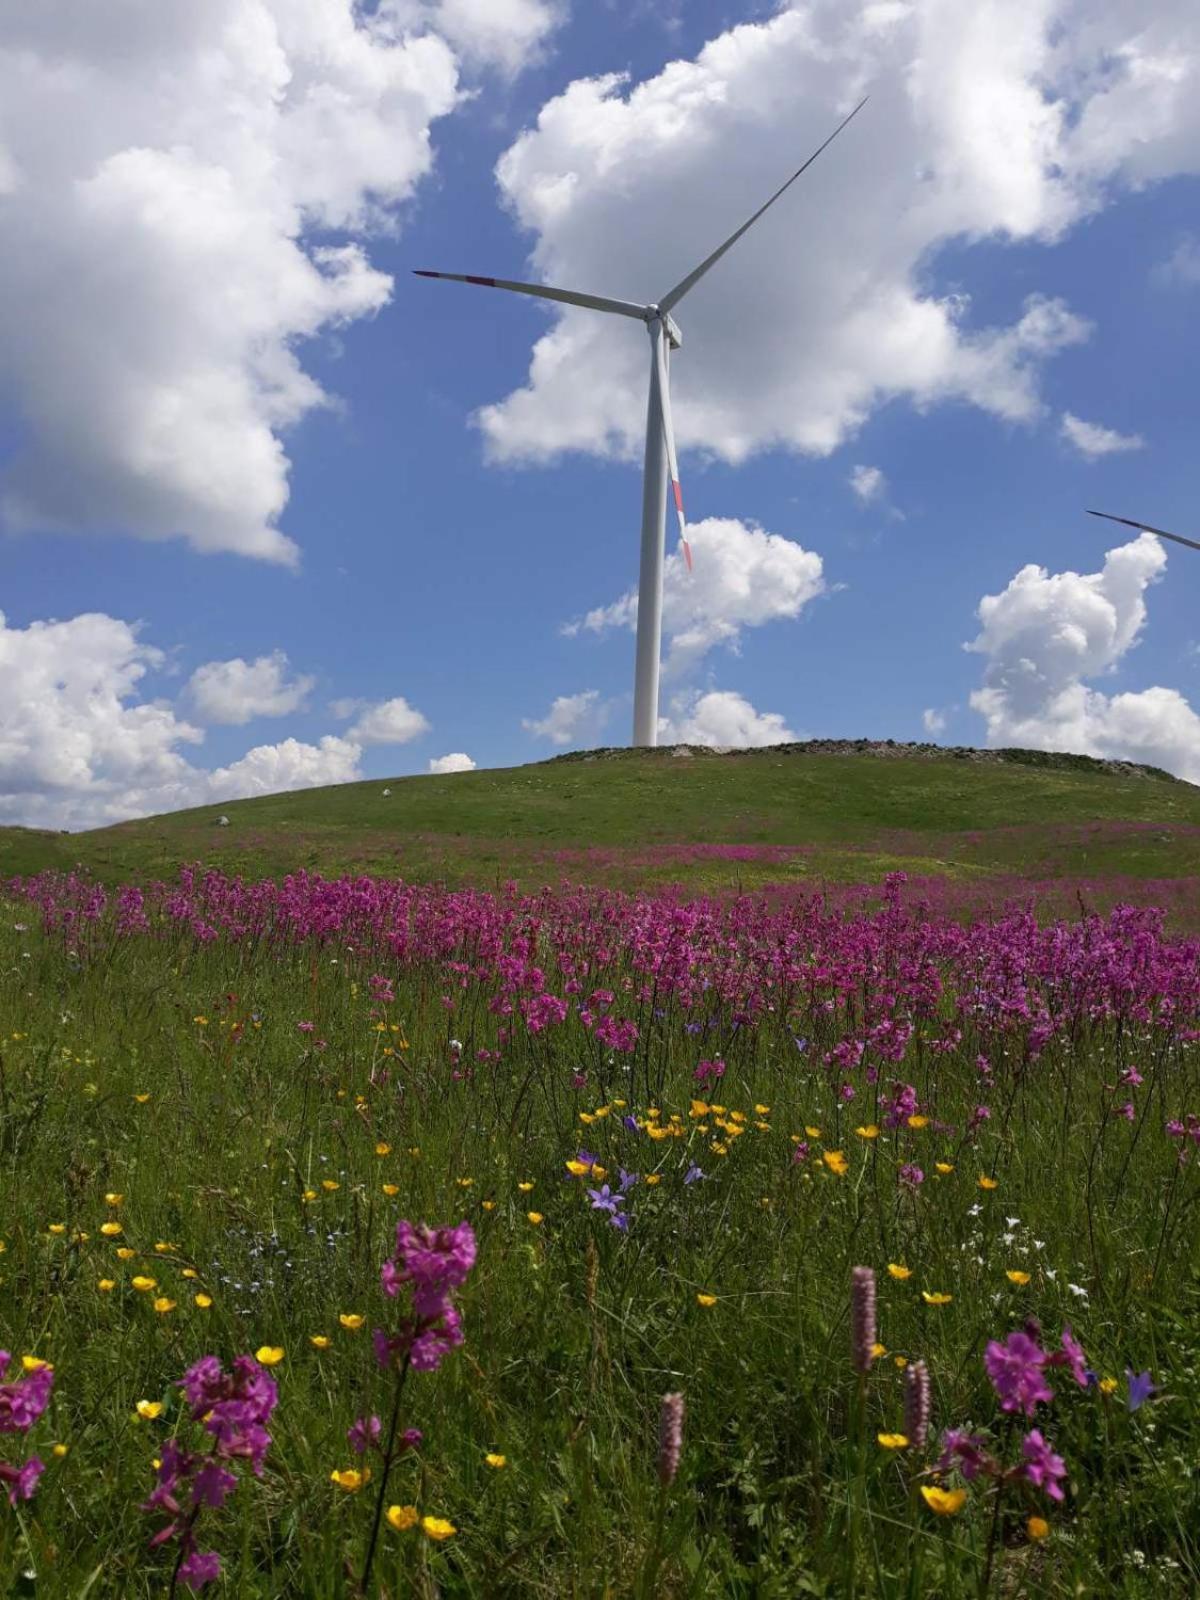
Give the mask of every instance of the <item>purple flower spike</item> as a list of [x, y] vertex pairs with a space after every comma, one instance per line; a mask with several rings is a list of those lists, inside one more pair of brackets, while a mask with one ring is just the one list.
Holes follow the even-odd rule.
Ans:
[[1060, 1484], [1067, 1476], [1067, 1471], [1062, 1457], [1055, 1454], [1039, 1430], [1033, 1429], [1025, 1436], [1022, 1447], [1025, 1458], [1024, 1474], [1029, 1481], [1041, 1488], [1051, 1499], [1061, 1502], [1064, 1497]]
[[1026, 1417], [1033, 1417], [1038, 1402], [1051, 1402], [1055, 1395], [1046, 1382], [1043, 1370], [1047, 1359], [1046, 1354], [1026, 1332], [1014, 1331], [1003, 1345], [994, 1339], [987, 1344], [984, 1360], [988, 1375], [1006, 1413], [1022, 1412]]

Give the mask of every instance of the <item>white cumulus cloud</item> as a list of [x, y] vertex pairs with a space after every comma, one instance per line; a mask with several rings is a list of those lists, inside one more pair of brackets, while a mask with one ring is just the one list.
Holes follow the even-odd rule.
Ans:
[[982, 630], [968, 648], [986, 657], [982, 687], [971, 694], [970, 705], [985, 718], [988, 744], [1075, 752], [1156, 764], [1194, 782], [1200, 781], [1200, 718], [1177, 690], [1158, 686], [1108, 696], [1087, 681], [1112, 672], [1135, 646], [1147, 619], [1146, 590], [1163, 572], [1168, 558], [1160, 541], [1145, 532], [1135, 540], [1108, 551], [1102, 571], [1088, 575], [1069, 571], [1053, 574], [1032, 563], [1019, 570], [1002, 593], [984, 597], [977, 608]]
[[380, 311], [391, 294], [391, 278], [370, 265], [360, 240], [396, 228], [396, 211], [432, 168], [431, 127], [460, 104], [460, 64], [515, 66], [533, 53], [558, 12], [543, 0], [446, 0], [366, 6], [354, 0], [39, 0], [6, 9], [0, 53], [0, 401], [21, 419], [17, 445], [0, 478], [0, 521], [15, 530], [116, 531], [294, 565], [298, 551], [279, 523], [288, 499], [287, 429], [331, 399], [302, 365], [304, 342]]
[[596, 742], [610, 715], [611, 706], [602, 700], [598, 690], [587, 690], [572, 695], [556, 697], [544, 718], [522, 719], [522, 727], [536, 738], [543, 738], [556, 746], [581, 745]]
[[1098, 424], [1085, 421], [1069, 412], [1064, 412], [1061, 424], [1061, 435], [1082, 455], [1089, 459], [1093, 459], [1110, 454], [1137, 450], [1144, 447], [1144, 441], [1140, 435], [1124, 435], [1117, 431]]
[[400, 695], [366, 709], [349, 730], [347, 738], [362, 745], [399, 744], [408, 742], [430, 730], [430, 724], [424, 715]]
[[99, 612], [60, 621], [33, 621], [26, 628], [10, 627], [0, 614], [0, 821], [42, 827], [87, 827], [130, 817], [280, 790], [354, 780], [360, 776], [361, 744], [330, 735], [314, 745], [291, 739], [254, 748], [232, 764], [212, 770], [195, 765], [180, 748], [200, 744], [204, 734], [163, 700], [143, 698], [144, 679], [164, 664], [163, 653], [142, 641], [136, 626]]
[[429, 774], [451, 774], [476, 770], [476, 763], [470, 756], [462, 752], [454, 752], [443, 756], [430, 759], [428, 769]]
[[947, 725], [947, 717], [943, 712], [935, 708], [926, 708], [922, 714], [922, 721], [924, 729], [927, 733], [936, 736], [944, 732]]
[[288, 679], [288, 658], [284, 652], [278, 650], [249, 662], [241, 658], [206, 663], [193, 673], [188, 683], [188, 694], [196, 716], [204, 723], [243, 725], [256, 717], [285, 715], [303, 708], [315, 681], [314, 677], [303, 675]]
[[670, 715], [659, 719], [659, 738], [662, 743], [691, 744], [722, 748], [743, 748], [760, 747], [794, 741], [796, 736], [780, 713], [758, 711], [745, 697], [734, 691], [711, 690], [706, 692], [695, 691], [675, 697], [671, 703]]
[[[1010, 422], [1040, 417], [1039, 373], [1054, 352], [1087, 336], [1088, 325], [1060, 300], [1035, 294], [997, 325], [982, 325], [959, 285], [938, 285], [936, 251], [951, 240], [1054, 240], [1125, 188], [1200, 168], [1200, 15], [1187, 0], [1168, 0], [1134, 11], [1105, 0], [983, 0], [967, 6], [956, 0], [796, 0], [763, 21], [738, 24], [643, 82], [611, 74], [573, 81], [503, 155], [496, 172], [504, 202], [531, 237], [530, 262], [486, 262], [481, 269], [646, 302], [661, 296], [740, 222], [867, 91], [870, 102], [830, 149], [677, 308], [685, 342], [672, 363], [678, 441], [735, 463], [773, 446], [824, 456], [853, 435], [878, 406], [897, 397], [920, 407], [963, 400]], [[539, 325], [526, 385], [478, 412], [488, 454], [495, 460], [545, 460], [569, 449], [639, 459], [649, 350], [635, 323], [586, 311], [497, 302], [492, 309], [501, 339]]]
[[[688, 527], [695, 562], [691, 574], [678, 550], [668, 555], [664, 566], [663, 629], [667, 645], [664, 673], [678, 677], [694, 667], [718, 643], [736, 649], [742, 630], [777, 620], [796, 619], [807, 604], [825, 591], [821, 557], [791, 540], [740, 520], [711, 518]], [[596, 608], [565, 628], [569, 634], [636, 628], [637, 594], [633, 588], [611, 604]]]

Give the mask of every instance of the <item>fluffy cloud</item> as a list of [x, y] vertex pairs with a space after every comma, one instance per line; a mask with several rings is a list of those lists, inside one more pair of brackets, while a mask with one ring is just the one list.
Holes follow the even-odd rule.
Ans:
[[721, 748], [741, 748], [760, 747], [795, 741], [796, 735], [787, 725], [782, 715], [774, 712], [759, 712], [741, 695], [734, 691], [712, 691], [678, 696], [671, 702], [671, 715], [660, 718], [659, 733], [661, 743], [693, 744]]
[[922, 722], [925, 731], [934, 736], [940, 735], [945, 729], [947, 725], [947, 716], [936, 708], [926, 708], [922, 714]]
[[421, 712], [409, 705], [404, 697], [396, 697], [371, 707], [364, 712], [349, 730], [348, 738], [362, 745], [401, 744], [409, 741], [430, 730], [430, 723]]
[[1098, 424], [1087, 422], [1067, 411], [1062, 417], [1061, 434], [1079, 453], [1091, 460], [1109, 454], [1137, 450], [1144, 447], [1144, 440], [1138, 435], [1126, 435]]
[[[759, 626], [775, 620], [796, 619], [807, 604], [825, 591], [821, 557], [784, 537], [735, 519], [708, 519], [688, 527], [695, 569], [689, 574], [680, 552], [668, 554], [664, 567], [663, 630], [668, 646], [663, 672], [676, 678], [695, 666], [718, 643], [736, 649], [743, 628]], [[637, 593], [633, 588], [615, 602], [595, 609], [565, 628], [568, 633], [636, 627]]]
[[424, 22], [446, 38], [470, 66], [496, 66], [510, 74], [540, 59], [546, 39], [564, 18], [565, 4], [552, 3], [548, 0], [385, 0], [380, 8], [405, 27]]
[[609, 717], [611, 707], [602, 701], [598, 690], [590, 690], [567, 696], [560, 696], [555, 699], [546, 715], [539, 719], [522, 719], [522, 727], [535, 737], [545, 739], [555, 746], [562, 747], [596, 742]]
[[1154, 282], [1160, 286], [1186, 288], [1200, 284], [1200, 239], [1192, 234], [1184, 234], [1169, 257], [1155, 266], [1151, 275]]
[[351, 780], [359, 777], [360, 744], [330, 736], [313, 746], [291, 739], [254, 748], [234, 764], [209, 771], [190, 763], [179, 747], [198, 744], [204, 735], [163, 701], [141, 699], [144, 678], [163, 664], [162, 653], [141, 641], [135, 626], [103, 614], [82, 614], [66, 621], [33, 622], [25, 629], [9, 627], [0, 615], [0, 821], [37, 826], [80, 827], [242, 796]]
[[365, 7], [349, 0], [213, 0], [177, 5], [154, 0], [40, 0], [6, 15], [0, 55], [0, 401], [21, 417], [18, 447], [0, 482], [0, 519], [12, 529], [114, 530], [290, 564], [298, 552], [278, 524], [288, 498], [287, 428], [330, 399], [300, 364], [301, 343], [377, 312], [389, 299], [392, 279], [372, 267], [353, 237], [395, 229], [395, 211], [432, 167], [430, 127], [460, 103], [458, 47], [475, 63], [517, 64], [553, 22], [554, 8], [540, 0], [453, 0]]
[[1163, 572], [1167, 559], [1162, 543], [1149, 533], [1109, 551], [1100, 573], [1050, 573], [1035, 564], [1021, 568], [1001, 594], [983, 597], [978, 610], [982, 630], [968, 648], [987, 657], [982, 688], [971, 694], [970, 705], [986, 719], [988, 744], [1071, 751], [1156, 764], [1192, 781], [1200, 781], [1200, 718], [1177, 690], [1159, 687], [1107, 696], [1086, 681], [1115, 670], [1136, 643], [1146, 620], [1145, 591]]
[[[662, 294], [731, 230], [865, 91], [872, 99], [850, 129], [678, 308], [686, 339], [674, 365], [675, 426], [680, 442], [735, 463], [774, 445], [823, 456], [851, 437], [876, 407], [897, 396], [920, 406], [962, 400], [1013, 422], [1040, 416], [1039, 371], [1054, 352], [1087, 336], [1087, 325], [1060, 301], [1034, 295], [1007, 325], [980, 326], [964, 294], [937, 287], [936, 250], [952, 240], [1054, 240], [1120, 189], [1200, 167], [1200, 15], [1187, 0], [1164, 0], [1133, 12], [1109, 0], [1031, 0], [1017, 8], [998, 0], [805, 0], [714, 37], [693, 60], [674, 60], [654, 78], [635, 84], [616, 74], [576, 81], [549, 103], [498, 163], [504, 203], [533, 237], [529, 273], [550, 282], [643, 301]], [[570, 449], [638, 459], [649, 351], [634, 322], [556, 307], [533, 349], [527, 385], [477, 414], [491, 458], [540, 460]], [[492, 309], [513, 340], [539, 311], [498, 302]], [[478, 267], [525, 277], [513, 262]]]
[[279, 650], [248, 663], [242, 658], [204, 664], [193, 673], [188, 685], [190, 701], [197, 717], [203, 722], [230, 725], [243, 725], [256, 717], [285, 715], [302, 709], [316, 680], [309, 675], [287, 680], [288, 660], [285, 653]]
[[884, 499], [887, 493], [887, 481], [884, 473], [877, 467], [859, 464], [853, 468], [848, 481], [853, 492], [861, 504], [865, 505]]
[[443, 756], [429, 759], [428, 773], [442, 775], [476, 770], [476, 762], [468, 755], [461, 752], [454, 752]]

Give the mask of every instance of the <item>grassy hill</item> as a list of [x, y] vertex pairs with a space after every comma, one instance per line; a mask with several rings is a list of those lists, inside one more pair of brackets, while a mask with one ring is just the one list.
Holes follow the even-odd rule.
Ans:
[[522, 767], [364, 782], [207, 806], [76, 834], [0, 828], [0, 877], [79, 865], [106, 881], [171, 875], [181, 862], [198, 862], [248, 876], [277, 875], [300, 867], [487, 884], [511, 877], [528, 887], [566, 878], [626, 885], [680, 881], [698, 889], [798, 881], [870, 882], [895, 869], [982, 885], [1020, 879], [1186, 878], [1200, 872], [1200, 789], [1151, 768], [1021, 751], [983, 752], [881, 743], [824, 741], [745, 752], [611, 750], [572, 755]]

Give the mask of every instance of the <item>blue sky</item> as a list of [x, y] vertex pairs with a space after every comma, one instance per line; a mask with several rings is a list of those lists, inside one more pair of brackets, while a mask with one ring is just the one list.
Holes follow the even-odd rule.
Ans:
[[[683, 4], [666, 25], [659, 7], [506, 0], [485, 30], [468, 0], [339, 13], [343, 126], [260, 137], [294, 190], [262, 196], [255, 146], [241, 132], [206, 146], [180, 110], [117, 108], [123, 73], [178, 70], [199, 125], [215, 92], [254, 108], [271, 47], [288, 60], [290, 96], [322, 73], [322, 52], [281, 0], [206, 0], [180, 38], [123, 6], [134, 47], [108, 58], [52, 3], [24, 42], [46, 66], [87, 60], [85, 133], [66, 154], [55, 146], [53, 98], [0, 99], [0, 227], [24, 262], [0, 273], [0, 475], [6, 528], [0, 543], [0, 820], [67, 827], [307, 782], [419, 772], [452, 751], [487, 767], [629, 738], [634, 639], [614, 610], [636, 579], [646, 343], [636, 324], [570, 321], [520, 298], [411, 277], [413, 266], [534, 279], [563, 267], [568, 286], [652, 300], [756, 206], [836, 121], [857, 82], [873, 99], [834, 147], [678, 312], [686, 337], [672, 376], [700, 589], [676, 585], [676, 636], [700, 628], [700, 643], [664, 689], [665, 735], [722, 743], [830, 735], [1045, 744], [1153, 760], [1200, 781], [1194, 558], [1082, 515], [1091, 504], [1195, 535], [1199, 26], [1182, 5], [1034, 4], [1021, 51], [986, 47], [1008, 31], [988, 5], [945, 42], [937, 0], [855, 6], [793, 7]], [[279, 286], [297, 258], [355, 245], [336, 289]], [[193, 673], [268, 658], [241, 721], [236, 671], [205, 701]], [[420, 88], [379, 92], [377, 78], [417, 38], [431, 51]], [[257, 518], [236, 508], [284, 481], [262, 446], [274, 436], [286, 457], [287, 505]], [[522, 411], [505, 400], [526, 386], [538, 339], [563, 362]], [[187, 78], [206, 45], [229, 55], [231, 88]], [[774, 85], [766, 37], [796, 85], [772, 119]], [[266, 526], [292, 541], [293, 564], [253, 548]], [[572, 86], [611, 72], [627, 81], [574, 102]], [[1081, 43], [1067, 60], [1058, 29], [1074, 17]], [[496, 165], [523, 135], [522, 153], [500, 186]], [[318, 149], [332, 149], [337, 171], [317, 183]], [[227, 293], [238, 336], [211, 309]], [[375, 62], [353, 54], [367, 29]], [[568, 201], [545, 201], [567, 173]], [[1056, 308], [1035, 329], [1029, 306]]]

